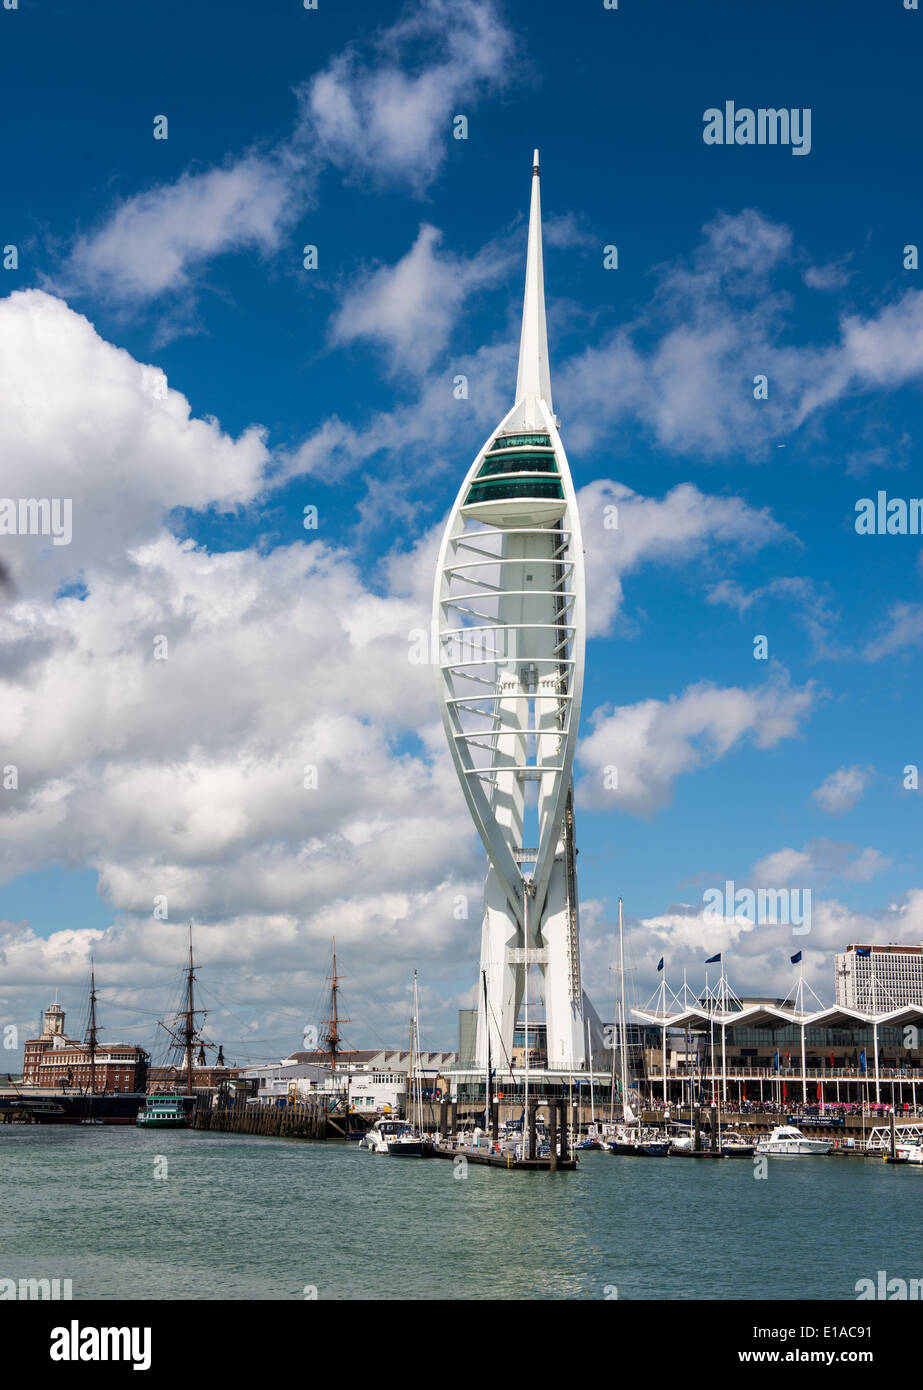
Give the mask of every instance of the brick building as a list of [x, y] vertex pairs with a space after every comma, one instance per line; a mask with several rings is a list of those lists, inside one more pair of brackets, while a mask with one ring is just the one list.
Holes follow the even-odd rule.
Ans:
[[23, 1086], [87, 1090], [92, 1085], [95, 1092], [112, 1091], [133, 1092], [146, 1090], [148, 1055], [137, 1045], [118, 1043], [98, 1046], [95, 1058], [95, 1076], [86, 1042], [68, 1038], [64, 1031], [65, 1011], [56, 1001], [45, 1010], [43, 1031], [39, 1038], [26, 1040], [24, 1046]]

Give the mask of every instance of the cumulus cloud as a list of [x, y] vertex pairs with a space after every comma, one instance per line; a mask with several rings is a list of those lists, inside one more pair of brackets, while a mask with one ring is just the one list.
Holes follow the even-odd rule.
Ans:
[[721, 951], [731, 987], [741, 996], [785, 998], [794, 986], [790, 954], [802, 950], [804, 977], [825, 1005], [834, 1003], [835, 991], [833, 954], [849, 942], [866, 941], [918, 944], [923, 937], [923, 889], [913, 888], [898, 902], [890, 902], [870, 912], [857, 912], [835, 898], [813, 897], [809, 933], [792, 936], [791, 926], [752, 923], [742, 916], [723, 918], [706, 910], [703, 904], [678, 904], [631, 925], [630, 948], [641, 963], [638, 990], [653, 989], [658, 981], [654, 966], [661, 955], [665, 956], [668, 980], [675, 989], [685, 966], [691, 990], [700, 996], [704, 985], [705, 957]]
[[398, 184], [422, 194], [440, 169], [451, 138], [451, 117], [463, 95], [466, 111], [473, 109], [484, 91], [500, 89], [508, 79], [513, 40], [491, 0], [422, 0], [361, 50], [355, 46], [336, 56], [298, 90], [298, 112], [291, 133], [273, 146], [254, 147], [214, 168], [186, 170], [175, 182], [157, 185], [123, 200], [97, 227], [78, 236], [54, 284], [67, 294], [86, 291], [120, 301], [139, 302], [187, 288], [194, 272], [216, 255], [254, 248], [265, 255], [277, 249], [283, 236], [316, 197], [317, 180], [328, 163], [377, 185]]
[[391, 370], [425, 371], [447, 345], [460, 310], [470, 295], [506, 275], [512, 266], [511, 253], [490, 244], [469, 260], [441, 252], [442, 232], [424, 223], [412, 248], [394, 266], [383, 266], [351, 282], [331, 323], [330, 334], [335, 347], [363, 339], [386, 349]]
[[812, 792], [812, 797], [822, 810], [832, 815], [844, 814], [852, 809], [862, 797], [872, 778], [875, 769], [855, 765], [840, 768], [826, 777], [821, 785]]
[[[841, 316], [837, 338], [827, 344], [795, 346], [785, 340], [789, 296], [774, 286], [773, 275], [795, 259], [791, 230], [750, 209], [735, 215], [723, 213], [703, 228], [703, 243], [689, 260], [661, 267], [656, 293], [637, 319], [570, 360], [558, 374], [555, 395], [574, 424], [569, 442], [578, 449], [589, 448], [628, 421], [636, 421], [662, 446], [674, 452], [724, 457], [741, 450], [754, 457], [839, 399], [874, 389], [893, 390], [923, 374], [923, 293], [912, 291], [867, 317], [854, 313]], [[769, 399], [753, 399], [754, 377], [760, 373], [769, 377]]]
[[254, 425], [234, 441], [212, 420], [194, 419], [185, 395], [169, 387], [161, 369], [143, 364], [99, 336], [91, 323], [60, 300], [36, 289], [12, 294], [0, 302], [0, 379], [3, 383], [4, 407], [0, 428], [5, 493], [9, 496], [71, 499], [73, 539], [67, 546], [33, 534], [5, 538], [6, 558], [17, 590], [47, 592], [63, 579], [75, 579], [84, 568], [105, 557], [118, 561], [125, 549], [152, 536], [172, 508], [232, 510], [251, 501], [262, 486], [268, 455], [263, 431]]
[[353, 48], [339, 55], [303, 91], [303, 123], [317, 141], [321, 155], [356, 179], [404, 183], [420, 194], [434, 178], [446, 155], [452, 120], [462, 97], [467, 112], [485, 89], [497, 90], [508, 82], [514, 39], [491, 0], [423, 0], [381, 35], [376, 43], [378, 61], [372, 67]]
[[802, 722], [817, 704], [818, 692], [812, 682], [803, 687], [792, 687], [784, 673], [778, 670], [770, 681], [754, 688], [719, 687], [709, 682], [699, 682], [668, 701], [646, 700], [630, 706], [598, 708], [590, 717], [590, 730], [577, 751], [584, 774], [578, 791], [583, 804], [593, 809], [608, 806], [649, 817], [671, 801], [674, 782], [679, 776], [721, 759], [747, 739], [760, 749], [775, 747], [782, 739], [797, 737]]
[[65, 292], [87, 291], [126, 300], [144, 300], [186, 287], [195, 268], [216, 255], [253, 248], [265, 253], [275, 250], [283, 232], [300, 210], [304, 165], [289, 152], [281, 150], [266, 156], [252, 152], [221, 167], [184, 173], [175, 184], [156, 187], [122, 201], [97, 230], [77, 238], [59, 284]]
[[625, 485], [608, 479], [597, 479], [579, 490], [578, 500], [586, 552], [587, 587], [593, 598], [588, 617], [590, 635], [609, 631], [622, 599], [622, 577], [649, 561], [683, 563], [714, 545], [720, 545], [724, 556], [731, 546], [753, 553], [763, 546], [795, 539], [765, 508], [753, 508], [741, 499], [703, 494], [694, 484], [679, 484], [662, 498], [645, 497]]
[[764, 857], [753, 866], [752, 877], [754, 883], [760, 886], [779, 886], [794, 883], [805, 886], [837, 879], [866, 882], [884, 872], [894, 861], [873, 847], [867, 847], [857, 852], [856, 845], [825, 839], [809, 841], [800, 851], [790, 848], [783, 848]]

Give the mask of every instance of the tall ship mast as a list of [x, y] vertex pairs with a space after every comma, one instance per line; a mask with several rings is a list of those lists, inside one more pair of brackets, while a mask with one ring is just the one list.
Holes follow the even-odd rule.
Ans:
[[185, 1007], [174, 1016], [176, 1021], [172, 1026], [161, 1020], [160, 1026], [168, 1032], [173, 1040], [170, 1047], [182, 1053], [187, 1097], [194, 1096], [193, 1053], [196, 1043], [204, 1056], [204, 1048], [214, 1049], [214, 1045], [205, 1041], [200, 1028], [196, 1023], [197, 1016], [206, 1017], [208, 1010], [196, 1008], [195, 995], [196, 968], [193, 951], [192, 927], [190, 923], [189, 930], [188, 963], [185, 969]]
[[331, 1072], [335, 1075], [337, 1070], [337, 1060], [342, 1049], [340, 1026], [353, 1020], [339, 1016], [339, 1002], [338, 998], [340, 987], [339, 981], [344, 977], [338, 973], [335, 938], [333, 938], [332, 971], [327, 977], [330, 982], [330, 1017], [322, 1021], [324, 1030], [320, 1040], [330, 1057]]

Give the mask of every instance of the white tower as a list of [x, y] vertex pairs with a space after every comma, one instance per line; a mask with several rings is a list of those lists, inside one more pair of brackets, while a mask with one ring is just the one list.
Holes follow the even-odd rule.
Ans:
[[585, 640], [585, 589], [583, 551], [573, 485], [552, 405], [544, 300], [538, 151], [534, 155], [524, 306], [515, 404], [475, 457], [450, 514], [437, 563], [434, 597], [434, 631], [438, 633], [438, 694], [448, 742], [463, 790], [488, 856], [481, 952], [476, 1065], [486, 1067], [488, 1055], [501, 1071], [512, 1057], [514, 1030], [524, 994], [526, 963], [539, 967], [544, 984], [548, 1069], [570, 1072], [588, 1065], [580, 971], [572, 793], [572, 768], [582, 692]]

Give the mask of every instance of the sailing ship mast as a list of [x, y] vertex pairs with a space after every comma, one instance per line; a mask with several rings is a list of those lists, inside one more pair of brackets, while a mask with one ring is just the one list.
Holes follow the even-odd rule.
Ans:
[[89, 1002], [89, 1019], [86, 1038], [90, 1059], [90, 1080], [89, 1093], [93, 1096], [96, 1092], [96, 1056], [98, 1041], [97, 1035], [99, 1031], [96, 1020], [95, 966], [91, 956], [91, 972]]
[[193, 1048], [197, 1041], [202, 1047], [214, 1045], [204, 1043], [195, 1022], [196, 1016], [200, 1015], [204, 1018], [207, 1011], [195, 1008], [194, 983], [196, 978], [193, 951], [192, 926], [190, 922], [189, 927], [189, 946], [188, 963], [186, 967], [185, 1008], [175, 1015], [178, 1025], [172, 1028], [167, 1023], [160, 1022], [173, 1039], [172, 1047], [182, 1051], [186, 1076], [187, 1095], [191, 1098], [194, 1094], [193, 1067]]
[[351, 1018], [340, 1018], [338, 1005], [339, 981], [344, 977], [338, 974], [335, 940], [335, 936], [332, 940], [333, 951], [332, 956], [332, 974], [327, 977], [331, 984], [330, 995], [330, 1017], [323, 1021], [326, 1030], [322, 1038], [330, 1057], [331, 1072], [335, 1078], [337, 1068], [337, 1057], [342, 1050], [340, 1024], [352, 1022]]

